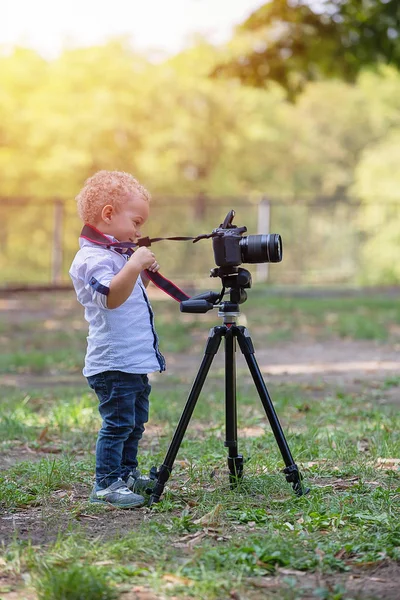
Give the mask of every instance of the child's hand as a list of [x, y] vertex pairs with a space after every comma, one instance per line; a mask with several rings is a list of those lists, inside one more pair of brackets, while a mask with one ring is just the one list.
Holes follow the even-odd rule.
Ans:
[[134, 253], [128, 262], [135, 265], [141, 271], [147, 269], [153, 272], [157, 272], [160, 267], [158, 263], [155, 258], [155, 256], [148, 247], [139, 247]]

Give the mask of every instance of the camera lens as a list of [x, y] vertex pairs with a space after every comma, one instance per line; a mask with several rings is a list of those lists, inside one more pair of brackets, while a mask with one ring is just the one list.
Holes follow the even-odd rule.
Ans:
[[242, 262], [247, 263], [274, 263], [282, 261], [282, 240], [280, 234], [262, 234], [260, 235], [251, 235], [243, 237], [240, 241], [240, 243]]

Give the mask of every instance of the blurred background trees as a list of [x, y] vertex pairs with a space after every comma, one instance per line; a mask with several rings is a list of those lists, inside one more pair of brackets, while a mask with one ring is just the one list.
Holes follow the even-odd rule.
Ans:
[[[229, 45], [216, 48], [201, 38], [180, 54], [155, 64], [133, 50], [126, 39], [111, 40], [103, 46], [65, 50], [58, 59], [45, 60], [33, 51], [21, 47], [0, 55], [0, 196], [3, 205], [1, 231], [18, 237], [28, 224], [42, 219], [41, 232], [30, 232], [44, 252], [51, 226], [40, 211], [40, 204], [56, 199], [64, 201], [69, 215], [76, 215], [74, 198], [86, 178], [101, 168], [132, 171], [161, 203], [170, 204], [170, 198], [208, 197], [218, 199], [242, 197], [257, 203], [263, 195], [278, 200], [281, 207], [297, 205], [316, 198], [327, 204], [361, 202], [357, 225], [363, 233], [363, 261], [357, 282], [387, 283], [400, 282], [400, 210], [400, 91], [398, 23], [400, 4], [393, 0], [364, 2], [360, 0], [319, 2], [317, 13], [304, 3], [274, 0], [257, 10], [237, 31]], [[177, 211], [165, 212], [155, 228], [171, 234], [178, 232]], [[76, 246], [76, 232], [64, 233], [69, 248]], [[21, 198], [28, 201], [23, 211], [14, 209]], [[321, 226], [322, 238], [329, 236], [329, 222]]]

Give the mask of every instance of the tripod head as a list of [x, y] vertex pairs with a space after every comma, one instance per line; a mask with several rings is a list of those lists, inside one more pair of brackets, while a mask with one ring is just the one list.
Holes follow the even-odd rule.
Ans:
[[[247, 294], [245, 289], [251, 288], [252, 280], [250, 272], [246, 269], [234, 266], [216, 267], [211, 270], [210, 277], [220, 277], [222, 281], [222, 289], [220, 293], [210, 291], [202, 293], [180, 303], [180, 308], [181, 312], [196, 313], [205, 313], [214, 308], [218, 308], [220, 314], [231, 313], [239, 313], [239, 305], [245, 302], [247, 298]], [[229, 301], [221, 301], [226, 293], [229, 293]]]

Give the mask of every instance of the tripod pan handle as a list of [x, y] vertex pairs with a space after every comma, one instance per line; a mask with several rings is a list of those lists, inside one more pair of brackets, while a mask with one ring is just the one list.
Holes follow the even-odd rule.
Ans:
[[190, 300], [185, 300], [180, 303], [180, 311], [190, 313], [205, 313], [212, 309], [214, 305], [206, 300], [202, 299], [195, 300], [189, 299]]

